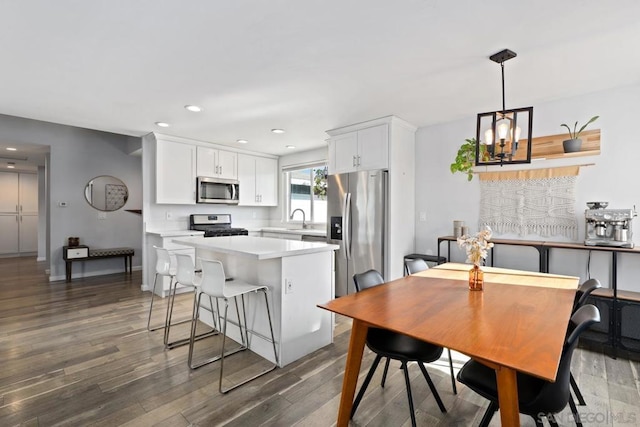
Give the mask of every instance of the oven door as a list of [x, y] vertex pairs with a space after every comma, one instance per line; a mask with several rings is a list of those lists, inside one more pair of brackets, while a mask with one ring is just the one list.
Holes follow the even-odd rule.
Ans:
[[196, 198], [197, 203], [235, 204], [238, 204], [239, 200], [239, 184], [237, 180], [233, 180], [207, 177], [197, 177], [197, 200]]

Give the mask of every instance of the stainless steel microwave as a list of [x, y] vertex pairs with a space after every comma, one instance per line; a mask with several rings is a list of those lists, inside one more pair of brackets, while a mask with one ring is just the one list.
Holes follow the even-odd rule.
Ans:
[[228, 204], [239, 204], [239, 182], [235, 180], [207, 177], [197, 177], [196, 203], [203, 203]]

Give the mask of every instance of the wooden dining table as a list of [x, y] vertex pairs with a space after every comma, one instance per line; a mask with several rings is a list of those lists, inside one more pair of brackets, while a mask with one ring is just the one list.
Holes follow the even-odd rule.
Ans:
[[318, 305], [319, 307], [353, 319], [337, 423], [339, 427], [348, 425], [368, 329], [370, 326], [387, 329], [460, 352], [494, 369], [496, 373], [502, 426], [519, 426], [519, 416], [516, 373], [521, 372], [550, 381], [555, 380], [579, 278], [575, 277], [490, 267], [484, 267], [484, 291], [472, 291], [468, 290], [468, 272], [471, 266], [466, 264], [446, 263], [430, 269]]

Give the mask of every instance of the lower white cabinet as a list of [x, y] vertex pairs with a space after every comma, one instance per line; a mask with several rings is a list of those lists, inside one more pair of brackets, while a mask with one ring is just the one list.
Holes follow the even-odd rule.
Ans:
[[0, 214], [0, 254], [15, 254], [37, 252], [37, 236], [38, 218], [37, 214], [31, 215]]
[[277, 191], [277, 159], [255, 156], [244, 154], [238, 154], [238, 179], [240, 183], [240, 187], [239, 206], [277, 206], [278, 202]]
[[0, 254], [12, 254], [19, 253], [19, 228], [18, 215], [12, 214], [8, 214], [6, 215], [0, 214]]
[[19, 220], [19, 253], [38, 252], [38, 214], [32, 215], [20, 215]]

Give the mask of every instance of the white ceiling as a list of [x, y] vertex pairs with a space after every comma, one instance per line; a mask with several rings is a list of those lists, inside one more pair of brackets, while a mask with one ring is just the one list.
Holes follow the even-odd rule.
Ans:
[[[245, 0], [223, 1], [199, 0], [23, 0], [3, 3], [0, 12], [1, 67], [0, 72], [0, 113], [129, 135], [140, 136], [152, 131], [237, 147], [236, 139], [248, 139], [244, 149], [280, 155], [291, 153], [284, 145], [295, 145], [299, 151], [324, 146], [326, 130], [394, 113], [418, 127], [473, 116], [477, 113], [501, 108], [500, 66], [487, 57], [507, 47], [519, 56], [505, 63], [507, 108], [529, 106], [545, 101], [640, 82], [640, 3], [636, 0], [541, 0], [528, 2], [484, 0]], [[190, 113], [183, 108], [187, 103], [202, 106], [202, 113]], [[159, 120], [172, 124], [164, 130], [153, 124]], [[271, 133], [272, 127], [287, 130], [282, 136]], [[0, 140], [0, 149], [12, 142]]]

